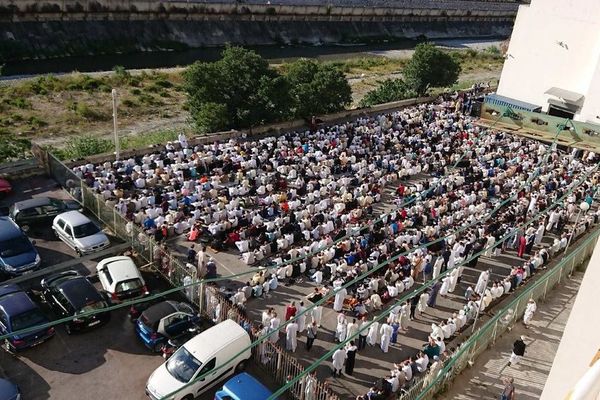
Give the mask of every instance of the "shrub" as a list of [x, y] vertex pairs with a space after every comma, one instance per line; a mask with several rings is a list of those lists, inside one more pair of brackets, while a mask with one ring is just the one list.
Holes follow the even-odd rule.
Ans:
[[29, 153], [31, 147], [31, 143], [28, 139], [20, 137], [10, 134], [4, 134], [0, 136], [0, 163], [26, 158]]
[[89, 121], [107, 121], [111, 117], [99, 110], [96, 110], [83, 103], [74, 103], [73, 107], [73, 111], [79, 116]]
[[108, 140], [96, 137], [88, 136], [78, 136], [71, 139], [64, 149], [66, 157], [75, 159], [98, 154], [106, 153], [115, 150], [112, 142]]
[[369, 107], [374, 105], [403, 100], [409, 98], [416, 97], [416, 93], [401, 79], [388, 79], [380, 83], [380, 84], [377, 88], [367, 93], [360, 103], [360, 107]]

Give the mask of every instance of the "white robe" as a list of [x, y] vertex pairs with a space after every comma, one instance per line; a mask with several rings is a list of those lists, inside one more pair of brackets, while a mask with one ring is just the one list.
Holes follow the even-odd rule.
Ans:
[[452, 293], [455, 290], [459, 275], [460, 270], [459, 272], [460, 267], [457, 267], [452, 270], [450, 274], [450, 279], [448, 292]]
[[381, 338], [381, 342], [380, 345], [382, 351], [387, 354], [389, 347], [389, 345], [393, 331], [392, 327], [386, 323], [383, 323], [380, 329]]
[[431, 325], [432, 330], [431, 337], [435, 339], [436, 341], [438, 337], [439, 338], [444, 339], [445, 335], [441, 326], [434, 324]]
[[344, 288], [340, 288], [336, 293], [333, 307], [334, 311], [338, 312], [342, 311], [345, 297], [347, 294], [347, 290]]
[[533, 242], [537, 245], [539, 245], [542, 243], [543, 235], [544, 237], [545, 228], [544, 224], [541, 224], [538, 228], [536, 232], [535, 238], [535, 242]]
[[427, 293], [422, 293], [419, 299], [419, 302], [417, 308], [420, 313], [421, 313], [425, 312], [428, 307], [427, 303], [429, 299], [429, 294]]
[[301, 306], [297, 309], [297, 313], [298, 317], [296, 321], [298, 325], [298, 332], [301, 333], [305, 330], [306, 326], [306, 312], [305, 314], [306, 308], [307, 307]]
[[523, 320], [526, 326], [530, 323], [537, 308], [536, 304], [537, 303], [533, 302], [532, 303], [528, 303], [524, 314]]
[[439, 275], [441, 272], [441, 268], [443, 264], [444, 260], [441, 256], [437, 258], [435, 263], [433, 267], [433, 279], [436, 279]]
[[482, 271], [478, 279], [478, 281], [474, 290], [474, 291], [480, 295], [484, 294], [485, 288], [486, 288], [489, 275], [488, 271]]
[[357, 333], [359, 327], [358, 323], [350, 323], [347, 325], [346, 332], [346, 337], [349, 338], [350, 338]]
[[295, 352], [297, 345], [297, 340], [298, 324], [295, 322], [291, 322], [293, 323], [289, 323], [286, 327], [286, 349], [290, 351]]
[[493, 249], [490, 247], [493, 246], [495, 243], [495, 238], [494, 236], [490, 236], [487, 238], [487, 242], [485, 246], [486, 249], [484, 255], [487, 257], [491, 257], [492, 255]]
[[312, 321], [318, 326], [316, 327], [320, 327], [320, 325], [322, 317], [322, 306], [319, 305], [319, 306], [314, 307], [312, 310]]
[[345, 318], [342, 320], [338, 319], [338, 323], [337, 323], [335, 335], [336, 339], [340, 342], [344, 341], [346, 339], [347, 329], [347, 323], [345, 319]]
[[279, 339], [279, 330], [278, 330], [280, 323], [280, 319], [277, 317], [270, 319], [270, 324], [269, 329], [272, 333], [269, 339], [272, 343], [276, 343]]
[[451, 277], [447, 276], [443, 278], [442, 281], [443, 282], [439, 292], [440, 295], [444, 296], [448, 294], [448, 292], [450, 285], [450, 278]]
[[379, 341], [379, 324], [378, 322], [374, 322], [370, 325], [367, 337], [367, 341], [371, 346], [376, 345]]
[[333, 353], [332, 358], [332, 362], [334, 371], [341, 371], [344, 365], [344, 362], [346, 358], [346, 351], [343, 349], [338, 349]]

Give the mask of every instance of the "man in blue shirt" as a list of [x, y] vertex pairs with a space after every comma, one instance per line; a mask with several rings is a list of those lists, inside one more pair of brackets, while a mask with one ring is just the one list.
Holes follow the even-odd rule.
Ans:
[[147, 216], [143, 223], [143, 225], [145, 229], [149, 229], [156, 228], [156, 225], [154, 220], [148, 216]]

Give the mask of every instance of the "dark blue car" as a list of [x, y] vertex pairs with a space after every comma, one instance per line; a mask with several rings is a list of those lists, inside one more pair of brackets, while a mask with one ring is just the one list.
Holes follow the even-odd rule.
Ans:
[[[32, 301], [30, 297], [15, 284], [6, 285], [0, 286], [0, 333], [4, 335], [45, 324], [49, 322], [38, 306]], [[39, 344], [52, 337], [56, 333], [53, 327], [38, 329], [25, 333], [13, 336], [5, 339], [4, 345], [7, 350], [12, 352], [25, 349]]]
[[137, 336], [141, 339], [144, 345], [155, 352], [159, 352], [164, 344], [170, 339], [175, 339], [187, 333], [189, 329], [197, 325], [199, 318], [192, 307], [186, 303], [167, 300], [153, 305], [142, 312], [135, 322], [135, 328]]
[[6, 274], [12, 276], [20, 275], [24, 272], [40, 267], [41, 261], [37, 251], [29, 239], [18, 226], [17, 224], [7, 217], [0, 217], [0, 269]]
[[20, 400], [21, 396], [18, 386], [11, 382], [5, 379], [0, 379], [0, 400]]

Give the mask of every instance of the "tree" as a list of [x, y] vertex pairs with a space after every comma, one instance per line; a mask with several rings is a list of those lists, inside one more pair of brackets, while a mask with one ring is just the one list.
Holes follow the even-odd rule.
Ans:
[[416, 47], [413, 55], [403, 70], [403, 75], [406, 82], [418, 95], [425, 95], [430, 87], [442, 87], [451, 85], [457, 82], [461, 69], [460, 64], [449, 54], [440, 50], [430, 43], [420, 43]]
[[416, 93], [401, 79], [387, 79], [379, 83], [381, 84], [377, 88], [368, 92], [360, 102], [360, 107], [370, 107], [374, 105], [403, 100], [406, 99], [416, 97]]
[[218, 103], [207, 102], [201, 104], [199, 107], [195, 108], [192, 114], [192, 117], [199, 133], [208, 133], [222, 131], [227, 127], [229, 119], [227, 107], [226, 105]]
[[[287, 116], [290, 105], [290, 100], [286, 84], [275, 70], [271, 69], [267, 61], [253, 51], [247, 50], [240, 47], [226, 47], [220, 60], [212, 63], [196, 62], [187, 69], [184, 75], [185, 81], [185, 88], [188, 94], [188, 103], [192, 116], [202, 118], [195, 123], [200, 126], [207, 126], [206, 109], [219, 110], [218, 122], [220, 126], [225, 119], [228, 125], [234, 128], [250, 127], [263, 123], [279, 120]], [[210, 106], [204, 105], [211, 102]]]
[[301, 59], [291, 64], [287, 69], [286, 77], [289, 82], [293, 104], [292, 112], [295, 117], [308, 117], [314, 115], [336, 112], [344, 109], [352, 100], [352, 93], [351, 88], [342, 71], [332, 65], [319, 63], [313, 60]]
[[25, 158], [29, 153], [31, 147], [31, 143], [28, 139], [9, 134], [0, 133], [0, 163], [8, 162], [16, 160]]
[[114, 144], [109, 140], [92, 136], [78, 136], [69, 140], [69, 141], [64, 150], [64, 154], [67, 158], [76, 159], [84, 157], [106, 153], [114, 151]]

